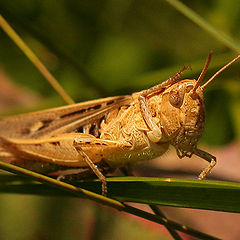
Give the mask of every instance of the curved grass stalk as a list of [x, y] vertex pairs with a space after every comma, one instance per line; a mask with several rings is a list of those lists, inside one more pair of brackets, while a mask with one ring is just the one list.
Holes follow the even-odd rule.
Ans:
[[73, 104], [74, 102], [72, 99], [66, 92], [55, 78], [47, 69], [40, 60], [33, 52], [23, 41], [20, 37], [6, 21], [3, 17], [4, 16], [0, 15], [0, 26], [5, 32], [15, 43], [22, 51], [27, 57], [42, 74], [47, 80], [50, 84], [63, 99], [67, 104]]
[[221, 31], [216, 29], [216, 27], [214, 27], [209, 23], [206, 21], [199, 15], [191, 9], [178, 0], [166, 0], [169, 4], [175, 8], [184, 15], [188, 18], [193, 22], [199, 26], [200, 26], [200, 28], [206, 31], [215, 38], [234, 51], [238, 53], [240, 53], [240, 44], [233, 39], [228, 35]]
[[167, 219], [159, 214], [155, 215], [150, 213], [131, 206], [129, 205], [113, 199], [100, 195], [84, 189], [80, 188], [68, 183], [60, 181], [44, 175], [7, 163], [0, 161], [0, 168], [7, 171], [20, 175], [24, 176], [29, 177], [34, 180], [51, 186], [55, 188], [61, 189], [62, 191], [67, 192], [72, 196], [90, 199], [102, 204], [116, 209], [117, 210], [125, 212], [148, 220], [165, 226], [196, 237], [200, 239], [211, 240], [217, 240], [218, 238], [212, 236], [201, 232], [189, 227]]

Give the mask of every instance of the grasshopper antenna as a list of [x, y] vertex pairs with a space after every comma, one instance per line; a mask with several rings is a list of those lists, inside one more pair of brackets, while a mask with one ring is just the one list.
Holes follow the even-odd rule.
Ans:
[[204, 90], [208, 84], [212, 82], [217, 76], [225, 70], [239, 59], [240, 59], [240, 55], [239, 55], [231, 61], [216, 72], [208, 81], [201, 86], [202, 91], [204, 91]]
[[200, 84], [205, 75], [208, 68], [209, 64], [211, 60], [212, 54], [214, 52], [210, 51], [207, 58], [204, 66], [201, 73], [198, 78], [194, 87], [192, 91], [194, 92], [192, 93], [194, 93]]

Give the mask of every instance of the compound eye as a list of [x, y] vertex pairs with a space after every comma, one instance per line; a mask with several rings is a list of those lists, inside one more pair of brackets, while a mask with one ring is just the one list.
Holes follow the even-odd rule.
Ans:
[[169, 96], [169, 101], [171, 105], [177, 108], [180, 108], [182, 105], [184, 98], [185, 92], [185, 88], [183, 87], [179, 86], [175, 88], [170, 91]]

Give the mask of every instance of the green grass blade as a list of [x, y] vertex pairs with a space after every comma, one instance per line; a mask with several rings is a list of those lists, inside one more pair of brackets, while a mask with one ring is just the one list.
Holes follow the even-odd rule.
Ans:
[[[115, 177], [113, 178], [108, 178], [108, 197], [126, 202], [134, 202], [148, 204], [156, 204], [168, 206], [192, 208], [221, 211], [232, 212], [240, 212], [240, 206], [239, 202], [240, 196], [240, 183], [233, 182], [213, 181], [187, 180], [179, 179], [140, 177]], [[0, 176], [0, 189], [1, 193], [21, 193], [47, 195], [65, 195], [67, 194], [54, 189], [50, 189], [46, 186], [35, 182], [23, 181], [19, 177], [11, 176], [8, 177], [4, 176]], [[100, 193], [101, 191], [101, 183], [96, 181], [83, 182], [74, 183], [74, 184], [88, 190]]]
[[212, 210], [232, 212], [240, 212], [240, 206], [239, 202], [240, 198], [240, 183], [216, 181], [208, 181], [175, 179], [153, 178], [134, 178], [130, 177], [128, 178], [110, 178], [108, 183], [109, 195], [113, 198], [122, 201], [126, 201], [151, 204], [156, 204], [179, 207], [194, 208]]
[[179, 1], [177, 0], [165, 0], [180, 12], [188, 18], [193, 22], [198, 25], [204, 30], [220, 41], [225, 45], [238, 53], [240, 53], [240, 44], [223, 32], [218, 30], [206, 21], [199, 15], [191, 9]]
[[[60, 194], [60, 189], [64, 194], [65, 197], [67, 192], [70, 196], [74, 196], [80, 198], [87, 198], [103, 204], [114, 208], [121, 211], [152, 221], [165, 226], [172, 229], [178, 230], [199, 238], [200, 239], [218, 239], [214, 237], [204, 233], [198, 231], [185, 225], [180, 224], [162, 217], [161, 215], [156, 215], [146, 212], [113, 199], [106, 197], [100, 195], [95, 193], [78, 187], [61, 181], [56, 180], [47, 176], [30, 171], [4, 162], [0, 161], [0, 168], [6, 170], [10, 172], [19, 174], [27, 177], [33, 179], [31, 182], [29, 179], [18, 178], [18, 176], [9, 176], [0, 175], [0, 192], [5, 193], [17, 193], [39, 194], [44, 195], [47, 189], [47, 195], [51, 194], [58, 195]], [[101, 188], [98, 182], [90, 182], [90, 184], [94, 183], [97, 189]], [[38, 182], [47, 183], [45, 184], [39, 184]], [[39, 191], [39, 187], [41, 188], [42, 192]], [[37, 182], [33, 181], [37, 179]], [[58, 193], [54, 191], [59, 191]], [[46, 188], [50, 187], [50, 189]]]

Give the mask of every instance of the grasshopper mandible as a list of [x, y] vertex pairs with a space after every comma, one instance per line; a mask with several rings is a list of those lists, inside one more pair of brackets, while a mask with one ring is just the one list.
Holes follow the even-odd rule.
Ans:
[[200, 86], [209, 64], [211, 57], [211, 52], [198, 79], [191, 79], [179, 80], [187, 66], [180, 70], [177, 74], [165, 81], [149, 89], [131, 94], [133, 95], [110, 97], [37, 112], [8, 117], [0, 119], [0, 159], [25, 168], [43, 173], [47, 173], [58, 169], [71, 168], [80, 168], [84, 174], [94, 173], [102, 183], [102, 193], [107, 194], [106, 181], [103, 172], [125, 165], [154, 158], [163, 154], [171, 145], [175, 147], [179, 158], [190, 157], [194, 154], [209, 162], [208, 166], [200, 173], [199, 179], [204, 179], [216, 163], [216, 157], [198, 148], [197, 144], [204, 130], [205, 116], [203, 91], [210, 82], [218, 75], [240, 58], [240, 55], [227, 64], [218, 71], [204, 84]]

